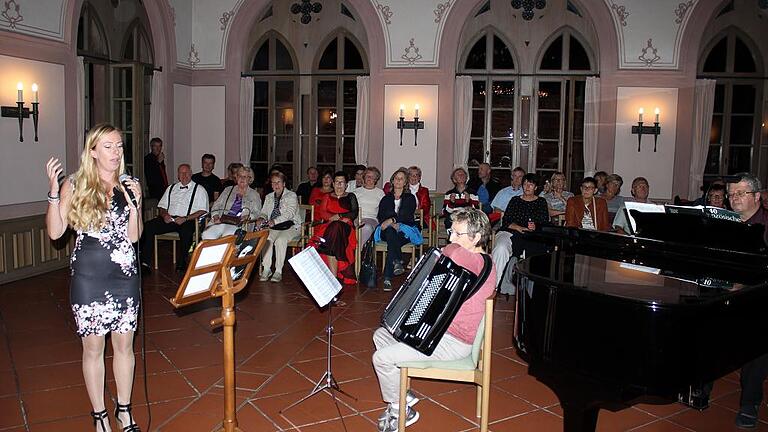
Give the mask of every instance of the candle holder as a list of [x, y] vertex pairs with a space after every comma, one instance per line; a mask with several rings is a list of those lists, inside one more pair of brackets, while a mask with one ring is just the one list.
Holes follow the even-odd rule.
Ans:
[[397, 127], [400, 131], [400, 146], [404, 145], [402, 140], [403, 136], [403, 131], [406, 129], [414, 129], [414, 146], [417, 146], [417, 138], [419, 129], [424, 129], [425, 124], [424, 121], [420, 121], [418, 116], [415, 116], [413, 121], [405, 121], [405, 117], [400, 116], [397, 123]]
[[24, 102], [16, 102], [17, 106], [1, 106], [0, 111], [1, 117], [16, 118], [18, 119], [19, 127], [19, 141], [23, 143], [23, 123], [25, 118], [29, 118], [31, 113], [33, 121], [35, 135], [34, 137], [34, 141], [38, 141], [39, 106], [39, 102], [32, 102], [32, 110], [24, 106]]
[[654, 126], [644, 126], [642, 121], [638, 121], [637, 125], [632, 126], [631, 133], [638, 135], [638, 153], [641, 149], [641, 142], [643, 134], [648, 135], [652, 134], [654, 137], [654, 152], [658, 151], [657, 150], [657, 145], [658, 137], [661, 131], [658, 121], [654, 122]]

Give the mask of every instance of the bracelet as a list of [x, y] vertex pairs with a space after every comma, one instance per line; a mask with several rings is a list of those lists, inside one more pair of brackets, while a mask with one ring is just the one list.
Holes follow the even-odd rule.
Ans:
[[47, 193], [47, 197], [49, 201], [53, 200], [56, 201], [60, 200], [60, 195], [52, 196], [49, 191], [49, 193]]
[[58, 197], [54, 199], [49, 198], [47, 199], [48, 203], [52, 204], [56, 204], [60, 202], [60, 200]]

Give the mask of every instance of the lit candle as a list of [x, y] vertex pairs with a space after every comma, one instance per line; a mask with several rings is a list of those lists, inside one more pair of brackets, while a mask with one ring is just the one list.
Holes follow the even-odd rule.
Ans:
[[39, 102], [38, 93], [38, 85], [35, 83], [32, 84], [33, 97], [33, 101], [34, 103], [38, 103]]
[[642, 107], [638, 109], [639, 119], [638, 121], [642, 123], [643, 122], [643, 118], [644, 110]]
[[405, 105], [403, 104], [401, 104], [399, 110], [399, 115], [400, 117], [404, 117], [404, 113]]
[[419, 104], [416, 104], [415, 107], [415, 117], [418, 118], [419, 116], [419, 110], [420, 108]]
[[18, 82], [17, 85], [17, 102], [23, 102], [23, 84], [22, 82]]
[[659, 118], [660, 110], [657, 106], [654, 111], [655, 113], [655, 122], [658, 123], [659, 123]]

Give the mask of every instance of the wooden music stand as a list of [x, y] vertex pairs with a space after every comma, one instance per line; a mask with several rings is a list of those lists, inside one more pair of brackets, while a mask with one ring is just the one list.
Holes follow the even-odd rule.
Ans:
[[221, 317], [211, 320], [212, 329], [223, 325], [224, 341], [223, 345], [224, 357], [224, 379], [225, 411], [220, 432], [243, 432], [238, 427], [236, 416], [235, 397], [234, 331], [235, 319], [235, 306], [234, 295], [245, 287], [258, 257], [266, 242], [269, 230], [246, 233], [240, 243], [236, 244], [237, 237], [233, 235], [213, 240], [204, 240], [198, 244], [193, 253], [186, 273], [174, 298], [170, 300], [174, 307], [178, 308], [211, 298], [222, 297], [222, 308]]

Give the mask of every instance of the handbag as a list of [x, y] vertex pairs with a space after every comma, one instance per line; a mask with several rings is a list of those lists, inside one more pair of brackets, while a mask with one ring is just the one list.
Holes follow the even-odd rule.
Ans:
[[363, 245], [361, 256], [360, 272], [358, 276], [359, 284], [372, 288], [376, 286], [377, 272], [375, 257], [373, 236]]
[[234, 225], [240, 225], [242, 221], [240, 217], [235, 215], [224, 214], [220, 216], [220, 222], [225, 224]]

